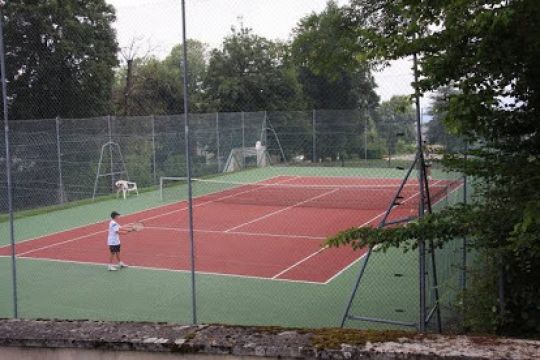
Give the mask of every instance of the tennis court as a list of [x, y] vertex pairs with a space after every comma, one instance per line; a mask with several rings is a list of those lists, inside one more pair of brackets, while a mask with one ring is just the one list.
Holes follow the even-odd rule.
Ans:
[[[380, 221], [401, 179], [381, 178], [297, 176], [275, 176], [255, 183], [242, 183], [213, 180], [195, 180], [194, 185], [194, 225], [196, 269], [199, 273], [325, 284], [330, 282], [365, 254], [366, 250], [354, 251], [349, 248], [329, 249], [321, 246], [327, 237], [348, 228], [374, 225]], [[187, 203], [183, 200], [122, 216], [120, 223], [144, 222], [144, 230], [123, 236], [123, 259], [131, 266], [149, 269], [162, 269], [176, 271], [190, 271], [189, 235]], [[17, 245], [17, 257], [105, 265], [108, 254], [105, 240], [107, 232], [107, 220], [23, 241]], [[418, 206], [418, 187], [412, 182], [404, 191], [400, 204], [391, 214], [391, 219], [414, 215]], [[451, 190], [447, 181], [439, 180], [432, 183], [434, 199], [441, 199]], [[162, 196], [174, 197], [176, 192], [185, 192], [185, 186], [173, 182], [162, 190]], [[9, 255], [9, 247], [0, 247], [0, 255]]]

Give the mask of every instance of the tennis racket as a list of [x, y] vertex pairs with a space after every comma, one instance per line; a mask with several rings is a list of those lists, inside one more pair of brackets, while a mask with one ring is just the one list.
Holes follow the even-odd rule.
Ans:
[[131, 232], [136, 231], [140, 231], [144, 229], [144, 225], [143, 222], [135, 222], [129, 227], [129, 231]]

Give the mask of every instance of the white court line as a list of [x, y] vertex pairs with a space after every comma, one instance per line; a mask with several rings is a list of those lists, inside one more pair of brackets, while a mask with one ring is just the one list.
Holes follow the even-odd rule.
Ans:
[[356, 259], [355, 259], [349, 264], [339, 271], [326, 281], [324, 283], [325, 285], [328, 284], [341, 275], [350, 268], [358, 262], [365, 258], [369, 252], [367, 250], [366, 252]]
[[276, 279], [283, 274], [298, 266], [299, 265], [304, 262], [315, 256], [326, 249], [325, 247], [321, 248], [317, 251], [302, 259], [290, 266], [273, 276], [271, 279]]
[[[327, 247], [323, 247], [315, 252], [300, 260], [288, 268], [273, 276], [272, 279], [280, 276], [311, 258], [317, 255], [323, 251], [327, 249]], [[368, 225], [373, 221], [387, 213], [387, 209], [380, 214], [367, 221], [358, 227], [359, 228], [364, 227]], [[347, 267], [341, 270], [326, 282], [327, 283], [336, 277], [337, 275], [342, 273], [353, 264], [364, 256], [365, 254], [358, 259], [355, 259], [351, 264], [347, 265]], [[420, 194], [420, 190], [403, 201], [402, 204], [410, 200]], [[432, 185], [436, 185], [436, 183], [442, 180], [438, 180]]]
[[[79, 240], [93, 236], [98, 234], [107, 232], [109, 230], [100, 230], [100, 231], [87, 234], [56, 243], [40, 247], [24, 252], [17, 254], [23, 256], [35, 252], [47, 249]], [[257, 190], [258, 189], [251, 189], [246, 191], [229, 195], [195, 205], [192, 207], [197, 207], [206, 205], [210, 203], [235, 196], [241, 194]], [[138, 220], [142, 222], [150, 220], [181, 211], [189, 209], [187, 207], [175, 210], [174, 210], [145, 218]], [[283, 182], [294, 180], [294, 176], [292, 178], [284, 180]], [[50, 235], [45, 235], [40, 238], [49, 236]]]
[[277, 210], [259, 217], [231, 228], [230, 228], [224, 231], [226, 232], [230, 232], [244, 226], [260, 221], [274, 215], [288, 210], [295, 207], [302, 205], [306, 203], [317, 199], [331, 194], [339, 190], [337, 188], [330, 191], [323, 193], [300, 202], [296, 203], [293, 205]]
[[[267, 233], [247, 232], [238, 231], [236, 232], [230, 232], [226, 233], [222, 230], [214, 230], [198, 229], [194, 229], [194, 233], [211, 233], [233, 235], [258, 236], [271, 237], [279, 237], [294, 238], [314, 240], [325, 240], [327, 237], [319, 236], [300, 235], [282, 234]], [[187, 232], [190, 230], [187, 228], [183, 228], [161, 227], [149, 227], [145, 226], [144, 229], [157, 230], [173, 231], [182, 232]]]
[[109, 230], [100, 230], [100, 231], [83, 235], [60, 242], [40, 247], [20, 253], [17, 254], [18, 257], [26, 255], [35, 252], [43, 250], [54, 247], [72, 242], [86, 238], [99, 234], [107, 232]]
[[[215, 276], [257, 280], [270, 281], [314, 285], [325, 285], [325, 282], [319, 282], [302, 280], [284, 279], [273, 279], [269, 277], [246, 275], [220, 273], [200, 271], [195, 271], [196, 275]], [[107, 263], [90, 262], [86, 262], [70, 260], [44, 258], [30, 257], [19, 257], [19, 259], [34, 261], [39, 261], [74, 264], [82, 265], [99, 266], [104, 268], [103, 271], [107, 271], [106, 269]], [[128, 268], [120, 271], [129, 271], [129, 269], [134, 269], [167, 272], [191, 274], [191, 270], [172, 269], [130, 265]], [[11, 256], [0, 256], [0, 258], [8, 258]]]

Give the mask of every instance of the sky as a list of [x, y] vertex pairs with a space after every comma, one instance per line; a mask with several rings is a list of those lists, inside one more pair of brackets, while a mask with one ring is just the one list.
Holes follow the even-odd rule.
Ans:
[[[256, 34], [275, 40], [289, 40], [298, 20], [313, 12], [319, 12], [324, 9], [327, 0], [186, 0], [186, 15], [187, 37], [199, 40], [207, 44], [212, 48], [219, 47], [224, 37], [230, 33], [231, 26], [241, 24], [252, 29]], [[116, 8], [117, 19], [114, 26], [117, 32], [118, 41], [121, 48], [126, 48], [136, 39], [137, 46], [136, 55], [140, 56], [151, 53], [161, 58], [167, 55], [173, 46], [180, 43], [182, 37], [181, 0], [106, 0]], [[413, 79], [410, 60], [399, 60], [381, 72], [373, 73], [378, 85], [377, 92], [382, 100], [387, 100], [393, 95], [411, 94], [413, 91], [410, 85]], [[347, 0], [336, 0], [341, 5], [347, 4]]]

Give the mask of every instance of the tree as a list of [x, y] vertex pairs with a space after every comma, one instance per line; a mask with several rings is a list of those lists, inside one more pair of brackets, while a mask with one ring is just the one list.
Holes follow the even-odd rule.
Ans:
[[353, 45], [357, 42], [353, 23], [347, 19], [345, 11], [333, 1], [329, 1], [325, 9], [319, 14], [314, 13], [300, 20], [294, 32], [295, 37], [292, 43], [292, 61], [298, 68], [299, 81], [302, 85], [303, 92], [308, 101], [308, 106], [317, 109], [359, 109], [371, 111], [377, 106], [379, 99], [374, 90], [376, 85], [369, 69], [369, 64], [365, 61], [360, 60]]
[[438, 89], [436, 93], [432, 97], [432, 103], [428, 113], [432, 118], [427, 125], [427, 141], [432, 144], [442, 145], [447, 151], [458, 151], [463, 150], [463, 141], [455, 135], [451, 133], [451, 131], [445, 123], [447, 118], [450, 104], [450, 99], [459, 92], [453, 88], [448, 86], [445, 86]]
[[6, 55], [6, 75], [8, 86], [10, 118], [17, 119], [96, 116], [109, 113], [111, 109], [111, 92], [114, 79], [113, 69], [117, 64], [116, 54], [117, 50], [116, 36], [111, 24], [115, 19], [114, 9], [103, 0], [90, 0], [82, 2], [74, 0], [58, 1], [30, 1], [14, 0], [6, 2], [2, 9], [3, 14]]
[[[345, 16], [344, 9], [339, 7], [335, 2], [330, 1], [322, 12], [311, 14], [301, 19], [294, 31], [294, 38], [291, 45], [291, 62], [297, 69], [298, 79], [307, 108], [321, 110], [348, 110], [346, 111], [319, 111], [316, 119], [318, 131], [316, 149], [319, 160], [343, 158], [349, 158], [355, 155], [364, 157], [366, 148], [364, 133], [368, 122], [380, 100], [374, 90], [375, 84], [367, 62], [358, 60], [350, 45], [356, 42], [352, 24]], [[312, 151], [309, 147], [306, 151]]]
[[[125, 73], [124, 84], [121, 84], [122, 81], [117, 81], [115, 88], [115, 93], [114, 95], [117, 99], [121, 96], [123, 96], [122, 113], [125, 115], [131, 115], [131, 103], [130, 98], [133, 85], [133, 70], [134, 60], [137, 59], [141, 62], [147, 60], [153, 50], [148, 42], [147, 48], [144, 54], [140, 56], [142, 46], [141, 41], [144, 39], [141, 37], [133, 37], [129, 45], [120, 49], [120, 54], [126, 63], [125, 68]], [[121, 90], [119, 87], [124, 85], [123, 94], [119, 95]], [[117, 72], [117, 77], [120, 79], [122, 71]]]
[[255, 111], [293, 109], [299, 107], [299, 90], [294, 70], [287, 66], [288, 47], [283, 43], [274, 42], [254, 34], [251, 29], [242, 26], [239, 30], [232, 26], [232, 34], [225, 38], [221, 49], [215, 49], [211, 52], [207, 75], [204, 84], [206, 96], [217, 111]]
[[376, 123], [379, 136], [386, 140], [388, 159], [390, 162], [392, 154], [396, 154], [399, 142], [411, 144], [415, 139], [415, 111], [412, 105], [412, 99], [408, 96], [393, 96], [392, 98], [384, 102], [377, 108]]
[[[428, 217], [424, 220], [401, 229], [349, 231], [331, 240], [333, 244], [367, 244], [385, 239], [386, 245], [397, 245], [419, 236], [425, 239], [449, 239], [453, 236], [469, 235], [473, 241], [473, 246], [481, 252], [482, 278], [475, 279], [482, 285], [471, 289], [474, 295], [466, 297], [466, 314], [477, 331], [489, 330], [508, 334], [531, 335], [540, 333], [540, 257], [540, 124], [540, 70], [536, 62], [540, 55], [540, 2], [533, 0], [502, 1], [498, 0], [464, 1], [445, 0], [436, 2], [361, 0], [352, 0], [349, 18], [359, 22], [359, 35], [371, 47], [370, 57], [381, 59], [390, 59], [419, 54], [421, 82], [416, 85], [419, 91], [435, 90], [442, 86], [453, 86], [460, 92], [451, 97], [445, 123], [476, 146], [469, 158], [448, 155], [445, 162], [450, 170], [462, 171], [476, 178], [476, 202]], [[476, 312], [492, 316], [480, 319], [473, 317]]]
[[[129, 101], [131, 115], [138, 115], [180, 114], [184, 111], [183, 98], [183, 86], [182, 63], [183, 59], [182, 44], [174, 47], [164, 61], [153, 57], [134, 58], [132, 64], [132, 72]], [[203, 96], [202, 83], [205, 76], [207, 65], [205, 59], [207, 48], [205, 44], [195, 40], [188, 40], [187, 44], [189, 80], [188, 88], [189, 90], [191, 111], [202, 111], [208, 107]], [[124, 89], [126, 88], [126, 82], [124, 74], [128, 69], [120, 70], [120, 77], [116, 84], [116, 97], [117, 111], [121, 114], [125, 113]]]

